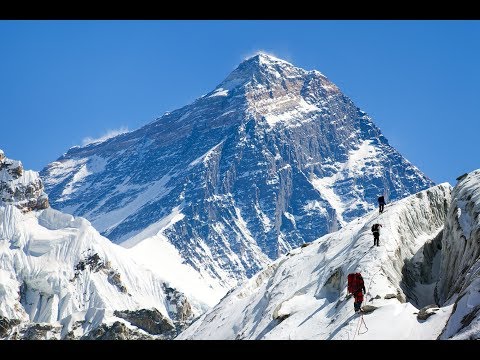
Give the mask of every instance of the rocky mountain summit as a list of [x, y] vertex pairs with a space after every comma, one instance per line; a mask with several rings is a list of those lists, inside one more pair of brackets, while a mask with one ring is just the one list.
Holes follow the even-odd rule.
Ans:
[[217, 300], [231, 287], [251, 276], [288, 251], [338, 229], [375, 208], [378, 195], [385, 194], [388, 203], [433, 186], [432, 181], [394, 149], [366, 113], [359, 108], [319, 71], [302, 69], [270, 55], [259, 54], [244, 61], [213, 90], [190, 104], [169, 113], [137, 130], [85, 146], [72, 148], [41, 171], [53, 207], [68, 213], [87, 218], [105, 236], [124, 247], [133, 248], [143, 243], [143, 257], [159, 252], [159, 244], [175, 248], [179, 261], [197, 273], [212, 289], [213, 298]]

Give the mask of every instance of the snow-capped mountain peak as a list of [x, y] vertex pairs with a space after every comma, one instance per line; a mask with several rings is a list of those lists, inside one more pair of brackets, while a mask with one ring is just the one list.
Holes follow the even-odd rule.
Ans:
[[245, 59], [244, 62], [251, 61], [255, 61], [260, 63], [261, 64], [272, 65], [283, 64], [294, 67], [294, 65], [287, 61], [283, 59], [277, 57], [271, 54], [264, 52], [259, 52], [254, 55]]
[[104, 235], [115, 242], [152, 255], [164, 248], [177, 251], [179, 259], [212, 288], [212, 299], [221, 297], [230, 287], [253, 275], [283, 254], [302, 244], [334, 231], [376, 207], [378, 194], [385, 194], [387, 201], [393, 201], [429, 187], [434, 184], [394, 149], [366, 113], [362, 111], [331, 82], [318, 71], [303, 69], [268, 55], [260, 54], [244, 61], [211, 92], [190, 104], [169, 113], [137, 130], [120, 135], [98, 144], [72, 149], [41, 171], [53, 206], [66, 212], [85, 217]]
[[253, 80], [256, 76], [261, 75], [272, 74], [278, 78], [283, 74], [291, 75], [295, 74], [300, 75], [308, 74], [308, 71], [297, 67], [286, 61], [264, 53], [259, 53], [241, 62], [238, 66], [226, 79], [227, 80], [232, 77], [243, 78], [247, 80]]
[[[325, 87], [332, 91], [339, 92], [339, 90], [333, 83], [329, 82], [323, 74], [316, 70], [310, 71], [297, 67], [286, 61], [264, 53], [260, 53], [243, 61], [235, 70], [231, 72], [223, 82], [219, 84], [216, 88], [209, 96], [226, 96], [234, 90], [234, 95], [241, 91], [247, 93], [260, 89], [272, 90], [271, 88], [279, 85], [285, 87], [288, 83], [305, 78], [315, 78], [320, 79], [325, 83]], [[269, 93], [272, 98], [275, 94]]]

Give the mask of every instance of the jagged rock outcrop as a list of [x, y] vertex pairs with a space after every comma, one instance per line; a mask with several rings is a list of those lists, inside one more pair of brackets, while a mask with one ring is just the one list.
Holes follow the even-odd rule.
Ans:
[[24, 212], [44, 209], [49, 206], [48, 197], [45, 193], [43, 184], [37, 172], [30, 170], [24, 171], [21, 161], [7, 159], [2, 150], [0, 150], [0, 206], [7, 204], [12, 204]]
[[[13, 332], [14, 327], [18, 326], [21, 322], [20, 320], [16, 319], [9, 319], [3, 316], [0, 316], [0, 339], [3, 338], [7, 337], [11, 333]], [[1, 152], [0, 155], [1, 157]]]
[[58, 339], [60, 336], [61, 326], [56, 326], [49, 324], [42, 324], [36, 323], [28, 327], [23, 334], [22, 339], [27, 340], [45, 340]]
[[439, 307], [435, 304], [430, 304], [420, 309], [420, 310], [417, 315], [417, 319], [422, 321], [426, 320], [431, 316], [435, 314], [439, 309]]
[[59, 340], [62, 327], [57, 324], [39, 323], [23, 322], [18, 319], [10, 319], [0, 316], [0, 339], [5, 340]]
[[152, 340], [155, 338], [150, 335], [127, 327], [123, 322], [116, 321], [111, 325], [103, 324], [86, 335], [82, 336], [81, 340]]
[[179, 332], [188, 327], [192, 321], [194, 317], [194, 313], [192, 307], [187, 298], [184, 294], [168, 286], [164, 285], [164, 291], [166, 295], [169, 304], [168, 311], [174, 314], [172, 318], [176, 319], [176, 331]]
[[123, 293], [128, 294], [127, 288], [125, 286], [122, 282], [120, 273], [111, 267], [111, 262], [102, 260], [98, 254], [89, 249], [87, 251], [88, 255], [87, 255], [75, 265], [74, 269], [75, 269], [74, 276], [72, 280], [71, 278], [72, 283], [76, 279], [86, 270], [93, 272], [97, 272], [101, 271], [108, 276], [107, 277], [109, 283], [116, 286], [119, 291]]
[[115, 311], [114, 315], [120, 318], [127, 320], [131, 324], [136, 327], [145, 331], [150, 334], [157, 335], [164, 335], [167, 337], [171, 337], [175, 330], [175, 327], [171, 320], [161, 314], [158, 310], [154, 309], [142, 309], [135, 311]]

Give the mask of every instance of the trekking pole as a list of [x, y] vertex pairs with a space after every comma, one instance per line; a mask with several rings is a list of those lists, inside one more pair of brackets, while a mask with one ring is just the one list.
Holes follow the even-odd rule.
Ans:
[[359, 329], [360, 324], [360, 320], [362, 316], [363, 318], [363, 314], [359, 319], [359, 320], [356, 327], [353, 337], [352, 341], [353, 340], [355, 340], [355, 338]]
[[[368, 328], [364, 319], [363, 315], [362, 313], [361, 320], [358, 330], [358, 334], [360, 335], [361, 334], [366, 334], [364, 333], [368, 332]], [[366, 330], [365, 332], [360, 333], [361, 326], [362, 322], [364, 326], [365, 326]]]
[[364, 334], [367, 332], [368, 332], [368, 328], [364, 319], [364, 317], [363, 313], [362, 313], [357, 324], [357, 326], [352, 340], [354, 340], [357, 334], [358, 336], [360, 333], [361, 325], [363, 323], [366, 329], [366, 331], [360, 334]]

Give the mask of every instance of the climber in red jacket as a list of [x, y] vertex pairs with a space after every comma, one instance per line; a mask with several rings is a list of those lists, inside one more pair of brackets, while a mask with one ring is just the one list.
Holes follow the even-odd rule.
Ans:
[[363, 301], [363, 296], [366, 291], [363, 278], [360, 273], [352, 273], [348, 275], [348, 284], [347, 288], [348, 292], [353, 294], [354, 298], [354, 308], [355, 312], [361, 312], [361, 305]]

